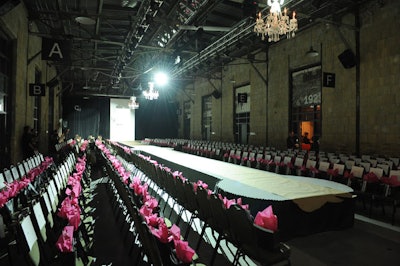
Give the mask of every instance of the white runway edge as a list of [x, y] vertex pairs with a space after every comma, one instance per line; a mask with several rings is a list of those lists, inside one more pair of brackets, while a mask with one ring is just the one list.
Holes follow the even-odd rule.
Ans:
[[391, 224], [375, 220], [358, 214], [355, 214], [355, 219], [368, 223], [381, 227], [387, 229], [400, 233], [400, 227], [391, 225]]

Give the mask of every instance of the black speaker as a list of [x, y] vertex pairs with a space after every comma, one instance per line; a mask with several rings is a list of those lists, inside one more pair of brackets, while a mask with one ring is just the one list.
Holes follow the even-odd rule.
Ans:
[[48, 85], [49, 89], [52, 89], [59, 84], [59, 82], [57, 78], [55, 78], [51, 79], [51, 80], [47, 82], [47, 87]]
[[258, 5], [257, 1], [253, 0], [244, 0], [242, 5], [243, 11], [243, 16], [246, 17], [253, 17], [255, 18], [257, 14], [256, 15], [257, 11]]
[[212, 96], [217, 99], [219, 99], [221, 96], [221, 92], [217, 90], [215, 90], [212, 92]]
[[353, 52], [349, 49], [347, 49], [341, 53], [338, 57], [338, 58], [342, 64], [344, 68], [348, 69], [354, 67], [356, 64], [356, 57]]
[[315, 0], [311, 2], [311, 5], [317, 9], [320, 8], [320, 7], [322, 3], [322, 1], [320, 0]]
[[15, 7], [20, 3], [20, 0], [7, 0], [5, 1], [1, 1], [2, 3], [0, 5], [0, 16], [2, 16], [9, 12], [11, 10]]

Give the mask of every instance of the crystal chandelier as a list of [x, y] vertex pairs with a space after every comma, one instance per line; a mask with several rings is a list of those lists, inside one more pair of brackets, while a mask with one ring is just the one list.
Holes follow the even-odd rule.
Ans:
[[128, 105], [130, 109], [137, 109], [139, 108], [139, 104], [136, 100], [136, 98], [137, 97], [134, 96], [130, 97], [130, 99]]
[[271, 42], [273, 41], [276, 42], [280, 40], [280, 35], [286, 35], [288, 39], [295, 36], [295, 32], [298, 28], [297, 20], [295, 17], [295, 13], [294, 11], [291, 20], [287, 14], [287, 9], [285, 8], [283, 14], [281, 11], [281, 6], [284, 2], [284, 0], [268, 0], [268, 4], [270, 7], [270, 12], [267, 16], [265, 20], [262, 18], [261, 11], [259, 14], [254, 27], [254, 31], [259, 35], [260, 33], [263, 41], [268, 34], [268, 41]]
[[144, 97], [148, 100], [154, 100], [158, 99], [159, 95], [159, 92], [155, 90], [154, 89], [154, 83], [152, 82], [147, 83], [149, 84], [149, 89], [144, 91], [143, 92]]

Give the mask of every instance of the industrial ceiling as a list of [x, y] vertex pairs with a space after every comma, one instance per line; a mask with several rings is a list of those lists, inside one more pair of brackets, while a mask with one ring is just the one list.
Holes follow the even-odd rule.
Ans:
[[[69, 57], [61, 62], [48, 62], [56, 67], [58, 73], [54, 81], [61, 82], [66, 96], [90, 96], [127, 97], [140, 94], [143, 82], [147, 82], [151, 73], [155, 70], [167, 70], [175, 80], [185, 82], [199, 76], [208, 77], [214, 73], [213, 69], [236, 58], [247, 56], [267, 47], [270, 43], [261, 40], [253, 31], [256, 13], [260, 11], [268, 12], [267, 0], [260, 1], [226, 0], [71, 0], [29, 0], [23, 1], [28, 10], [29, 18], [36, 26], [29, 29], [29, 35], [65, 41], [69, 48]], [[297, 15], [299, 31], [318, 21], [330, 21], [335, 23], [342, 14], [349, 12], [369, 1], [357, 0], [286, 0], [283, 5], [291, 11], [295, 10]], [[206, 63], [208, 68], [200, 68]]]

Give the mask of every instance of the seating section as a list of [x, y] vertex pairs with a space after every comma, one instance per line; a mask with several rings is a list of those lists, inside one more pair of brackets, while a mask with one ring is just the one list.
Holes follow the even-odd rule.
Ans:
[[[191, 263], [203, 263], [207, 265], [213, 265], [217, 256], [221, 254], [234, 265], [252, 264], [256, 262], [269, 265], [276, 263], [289, 264], [290, 248], [279, 242], [279, 232], [266, 231], [266, 236], [259, 237], [259, 241], [264, 242], [269, 248], [264, 250], [264, 257], [255, 256], [244, 247], [245, 243], [235, 240], [233, 233], [233, 224], [237, 222], [229, 218], [228, 211], [234, 205], [244, 207], [249, 215], [248, 206], [242, 203], [240, 199], [227, 199], [209, 189], [207, 184], [200, 180], [194, 183], [187, 180], [181, 172], [174, 171], [167, 166], [159, 164], [150, 158], [141, 154], [131, 153], [129, 160], [125, 154], [117, 157], [135, 176], [124, 185], [124, 191], [128, 190], [127, 187], [133, 187], [132, 199], [128, 204], [135, 201], [135, 206], [145, 204], [143, 200], [137, 199], [140, 190], [135, 184], [146, 185], [146, 190], [157, 202], [157, 217], [161, 217], [170, 224], [168, 228], [175, 226], [180, 227], [181, 237], [185, 242], [191, 240], [198, 259]], [[157, 237], [158, 247], [162, 249], [161, 255], [166, 252], [166, 257], [161, 256], [161, 262], [170, 263], [171, 251], [165, 248]], [[201, 247], [205, 245], [211, 245], [213, 249], [212, 258], [202, 259]], [[126, 150], [114, 142], [110, 148], [117, 150], [117, 154]], [[149, 219], [142, 215], [144, 217], [151, 231], [158, 226], [149, 224]], [[249, 218], [248, 223], [253, 224], [253, 219]], [[285, 247], [284, 249], [272, 248], [277, 246]], [[113, 181], [113, 187], [118, 182]], [[118, 181], [120, 186], [122, 181]]]
[[[397, 182], [395, 177], [400, 170], [399, 161], [399, 157], [363, 154], [359, 156], [351, 154], [328, 152], [321, 151], [317, 152], [304, 149], [298, 149], [278, 150], [273, 147], [267, 147], [251, 145], [244, 145], [212, 141], [187, 140], [183, 139], [147, 139], [145, 144], [167, 147], [171, 147], [176, 150], [200, 156], [205, 156], [201, 151], [205, 149], [210, 150], [216, 150], [220, 151], [221, 156], [211, 156], [211, 158], [231, 163], [239, 164], [245, 167], [250, 167], [281, 174], [298, 175], [316, 178], [326, 179], [344, 184], [352, 187], [359, 200], [367, 214], [371, 215], [376, 206], [380, 205], [383, 216], [387, 207], [392, 208], [392, 223], [395, 223], [395, 215], [397, 207], [399, 203], [397, 192], [399, 184]], [[378, 176], [378, 179], [371, 178], [372, 174]], [[374, 182], [378, 184], [370, 185]]]
[[[144, 263], [150, 265], [215, 265], [221, 257], [233, 265], [260, 264], [265, 265], [290, 264], [290, 248], [279, 240], [279, 229], [273, 230], [259, 226], [249, 212], [249, 207], [239, 198], [228, 199], [210, 188], [202, 181], [191, 182], [185, 178], [184, 173], [176, 171], [130, 148], [111, 141], [98, 141], [92, 148], [101, 160], [108, 178], [107, 187], [113, 207], [113, 213], [132, 258], [132, 265]], [[0, 265], [91, 265], [95, 260], [90, 256], [93, 243], [93, 234], [95, 221], [90, 204], [92, 198], [90, 165], [86, 163], [86, 141], [79, 146], [72, 141], [58, 146], [57, 160], [38, 154], [0, 171]], [[285, 175], [296, 175], [326, 179], [351, 186], [363, 209], [370, 216], [378, 209], [383, 216], [389, 209], [392, 225], [396, 223], [395, 218], [400, 202], [400, 178], [399, 159], [395, 157], [365, 155], [359, 156], [337, 153], [329, 153], [304, 150], [278, 150], [272, 147], [262, 147], [215, 142], [162, 139], [147, 139], [147, 144], [169, 147], [198, 156]], [[203, 256], [204, 246], [212, 248], [212, 256]]]
[[0, 265], [89, 265], [91, 261], [88, 252], [92, 243], [93, 223], [90, 215], [86, 212], [91, 193], [88, 184], [90, 177], [90, 168], [86, 168], [85, 155], [85, 144], [81, 144], [82, 152], [76, 153], [72, 146], [69, 152], [65, 149], [59, 163], [55, 163], [52, 157], [45, 157], [41, 154], [36, 155], [4, 170], [1, 176], [7, 184], [0, 188], [0, 248], [1, 252]]

